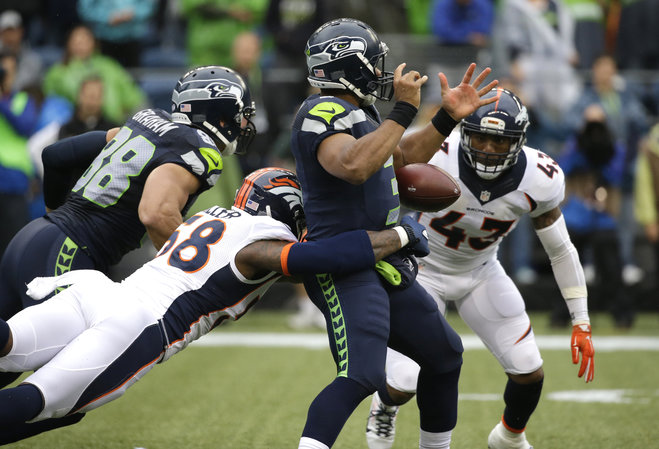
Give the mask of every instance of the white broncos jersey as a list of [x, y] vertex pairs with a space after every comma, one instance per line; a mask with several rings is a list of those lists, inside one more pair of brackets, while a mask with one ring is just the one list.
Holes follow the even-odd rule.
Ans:
[[521, 216], [526, 213], [536, 217], [558, 206], [564, 197], [564, 174], [556, 162], [543, 152], [524, 146], [515, 165], [494, 180], [488, 181], [479, 177], [465, 161], [460, 148], [460, 134], [459, 129], [452, 133], [429, 162], [445, 170], [457, 180], [461, 189], [461, 197], [447, 209], [433, 213], [422, 213], [418, 221], [426, 227], [430, 237], [430, 255], [420, 260], [421, 266], [448, 274], [466, 273], [496, 257], [500, 241], [515, 228]]
[[167, 348], [163, 361], [209, 331], [227, 318], [235, 320], [244, 314], [267, 290], [281, 275], [273, 272], [257, 280], [247, 280], [235, 267], [235, 256], [244, 247], [258, 240], [282, 240], [296, 242], [296, 238], [285, 224], [266, 216], [253, 216], [234, 208], [230, 210], [217, 207], [197, 214], [178, 227], [155, 258], [124, 280], [122, 284], [136, 290], [136, 299], [160, 318], [166, 334]]

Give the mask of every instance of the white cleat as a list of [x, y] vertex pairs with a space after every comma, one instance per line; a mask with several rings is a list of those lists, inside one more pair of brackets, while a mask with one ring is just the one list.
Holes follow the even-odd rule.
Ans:
[[520, 433], [514, 433], [505, 428], [501, 420], [494, 428], [489, 435], [488, 440], [488, 448], [491, 449], [534, 449], [533, 448], [526, 439], [524, 432]]
[[396, 418], [399, 408], [398, 406], [388, 406], [382, 403], [377, 392], [374, 392], [366, 429], [366, 436], [367, 444], [369, 449], [390, 449], [393, 445], [395, 434], [395, 424]]

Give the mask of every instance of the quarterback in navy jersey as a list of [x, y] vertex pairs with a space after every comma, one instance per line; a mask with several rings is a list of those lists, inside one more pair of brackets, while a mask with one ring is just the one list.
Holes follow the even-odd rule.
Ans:
[[[161, 110], [148, 109], [137, 112], [121, 129], [116, 128], [107, 132], [97, 131], [62, 140], [45, 149], [42, 157], [44, 164], [44, 196], [48, 213], [25, 226], [12, 240], [3, 256], [0, 267], [0, 318], [8, 319], [20, 310], [39, 303], [26, 295], [25, 285], [37, 276], [52, 276], [79, 269], [97, 269], [104, 272], [130, 250], [139, 247], [145, 231], [158, 250], [182, 220], [182, 216], [199, 193], [214, 185], [222, 170], [222, 156], [247, 147], [255, 131], [250, 119], [255, 112], [248, 88], [240, 76], [232, 70], [217, 65], [192, 69], [179, 79], [173, 91], [171, 114]], [[7, 380], [0, 378], [0, 385], [7, 385]]]
[[[524, 214], [528, 214], [551, 263], [555, 278], [572, 318], [573, 329], [570, 349], [573, 363], [582, 363], [577, 374], [589, 383], [594, 377], [594, 355], [588, 311], [586, 282], [577, 252], [571, 241], [559, 206], [564, 199], [565, 181], [563, 172], [557, 163], [543, 152], [525, 146], [526, 132], [529, 122], [526, 108], [515, 94], [505, 89], [495, 89], [487, 96], [498, 99], [462, 120], [461, 128], [451, 134], [429, 162], [453, 175], [461, 187], [462, 195], [454, 204], [442, 211], [420, 214], [417, 220], [428, 229], [431, 253], [420, 264], [418, 280], [433, 297], [442, 313], [446, 313], [447, 301], [453, 301], [461, 317], [496, 358], [508, 377], [503, 397], [505, 406], [502, 416], [488, 437], [488, 449], [531, 449], [524, 430], [540, 399], [544, 376], [543, 362], [521, 294], [498, 260], [497, 255], [500, 243], [514, 228]], [[396, 351], [389, 349], [386, 366], [388, 393], [397, 402], [389, 402], [374, 394], [367, 430], [369, 449], [387, 449], [392, 447], [395, 433], [394, 425], [398, 408], [394, 406], [411, 398], [417, 390], [418, 364]]]
[[[403, 74], [404, 64], [399, 65], [393, 73], [384, 71], [384, 57], [388, 50], [369, 26], [355, 19], [338, 19], [326, 23], [310, 36], [305, 50], [311, 86], [320, 88], [320, 94], [309, 97], [300, 107], [293, 123], [291, 145], [304, 198], [309, 240], [325, 238], [353, 229], [381, 230], [393, 227], [399, 222], [400, 207], [394, 168], [413, 162], [427, 162], [458, 120], [493, 100], [480, 98], [496, 85], [496, 80], [480, 88], [490, 71], [486, 69], [470, 84], [476, 65], [470, 65], [459, 86], [451, 89], [444, 74], [439, 74], [444, 105], [431, 125], [401, 140], [403, 133], [415, 117], [420, 100], [420, 88], [428, 78], [413, 70]], [[332, 446], [349, 416], [361, 401], [386, 383], [384, 369], [387, 342], [418, 362], [422, 367], [419, 385], [420, 447], [439, 447], [448, 441], [457, 416], [457, 382], [460, 370], [462, 347], [460, 339], [439, 313], [432, 299], [415, 280], [414, 255], [398, 253], [369, 269], [342, 274], [321, 274], [305, 277], [305, 287], [312, 301], [325, 314], [331, 351], [337, 366], [337, 376], [312, 402], [298, 448], [326, 449]], [[376, 99], [390, 100], [395, 92], [396, 104], [387, 118], [382, 120], [373, 104]]]
[[338, 273], [363, 269], [406, 245], [427, 254], [427, 240], [422, 226], [410, 219], [397, 228], [378, 232], [350, 231], [325, 240], [297, 243], [306, 226], [299, 183], [293, 171], [276, 168], [263, 168], [245, 177], [231, 209], [215, 207], [195, 215], [177, 228], [155, 258], [120, 283], [113, 282], [97, 270], [75, 270], [59, 276], [35, 278], [28, 286], [28, 294], [35, 299], [43, 297], [59, 286], [72, 285], [48, 301], [20, 312], [7, 321], [0, 319], [0, 371], [35, 371], [18, 386], [0, 391], [0, 444], [12, 442], [52, 428], [77, 422], [85, 413], [122, 396], [128, 388], [157, 365], [164, 362], [226, 319], [237, 320], [247, 312], [282, 275], [303, 275], [317, 271]]

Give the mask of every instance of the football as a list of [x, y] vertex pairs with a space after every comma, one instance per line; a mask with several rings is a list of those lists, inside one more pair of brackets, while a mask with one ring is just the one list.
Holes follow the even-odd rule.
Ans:
[[395, 171], [398, 184], [400, 200], [401, 204], [410, 209], [425, 212], [435, 212], [450, 206], [460, 197], [461, 191], [455, 179], [445, 171], [433, 165], [424, 163], [412, 163], [404, 166]]

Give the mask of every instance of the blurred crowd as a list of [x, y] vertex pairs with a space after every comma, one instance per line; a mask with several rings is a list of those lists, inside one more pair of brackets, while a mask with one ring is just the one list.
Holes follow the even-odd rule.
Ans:
[[[585, 265], [592, 289], [590, 302], [614, 312], [619, 326], [625, 326], [635, 306], [628, 287], [650, 280], [647, 294], [656, 310], [659, 269], [659, 83], [659, 0], [293, 0], [3, 0], [0, 10], [0, 200], [0, 254], [17, 229], [45, 211], [40, 190], [40, 151], [55, 140], [89, 131], [119, 126], [134, 112], [148, 105], [168, 110], [174, 82], [186, 68], [210, 64], [232, 66], [248, 80], [257, 104], [257, 140], [246, 155], [227, 159], [220, 182], [198, 200], [192, 213], [214, 204], [229, 205], [243, 174], [267, 165], [292, 167], [288, 132], [296, 108], [309, 93], [303, 49], [308, 37], [319, 25], [334, 17], [354, 17], [369, 23], [391, 47], [388, 71], [401, 62], [430, 76], [417, 120], [427, 120], [440, 105], [436, 72], [462, 71], [471, 60], [491, 66], [500, 83], [520, 95], [532, 115], [527, 144], [543, 151], [558, 161], [568, 178], [563, 209], [569, 229]], [[529, 223], [521, 223], [507, 242], [502, 259], [520, 285], [534, 285], [543, 271], [533, 256], [534, 241]], [[551, 316], [557, 326], [569, 321], [560, 309]], [[639, 248], [648, 250], [649, 257], [639, 257]]]

